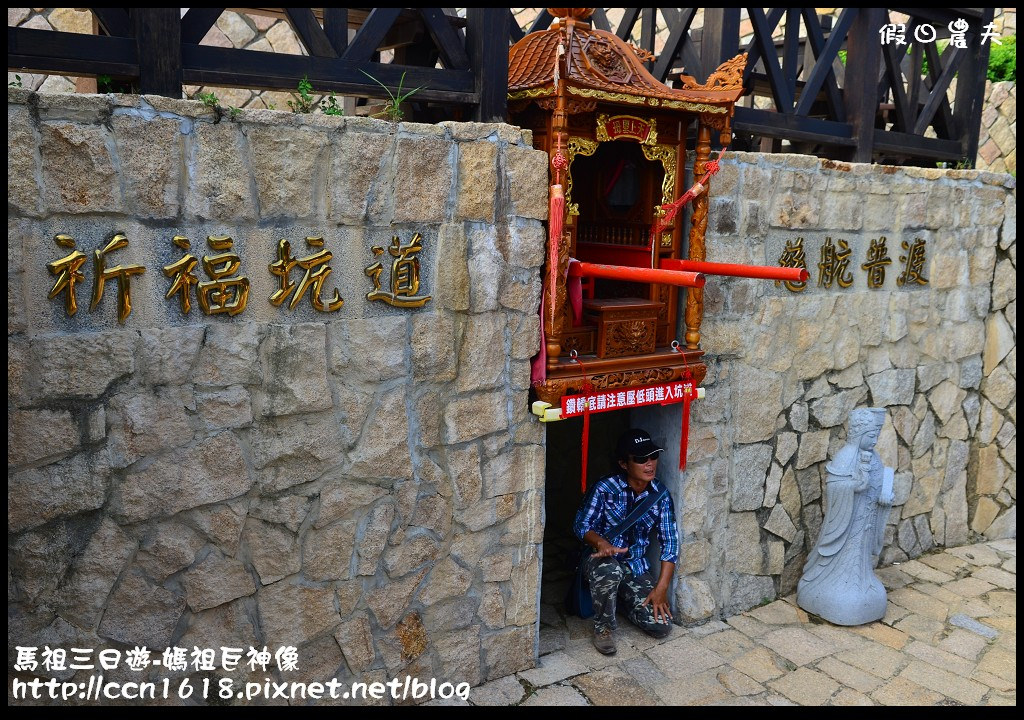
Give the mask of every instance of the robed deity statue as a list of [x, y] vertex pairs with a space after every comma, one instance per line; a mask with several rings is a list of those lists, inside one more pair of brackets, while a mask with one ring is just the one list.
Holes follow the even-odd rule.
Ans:
[[851, 411], [847, 442], [826, 466], [826, 513], [817, 543], [809, 555], [798, 585], [797, 602], [801, 608], [838, 625], [858, 625], [881, 619], [886, 614], [887, 602], [886, 591], [873, 569], [883, 545], [886, 522], [893, 502], [893, 468], [884, 466], [875, 448], [885, 417], [885, 410], [880, 408], [859, 408]]

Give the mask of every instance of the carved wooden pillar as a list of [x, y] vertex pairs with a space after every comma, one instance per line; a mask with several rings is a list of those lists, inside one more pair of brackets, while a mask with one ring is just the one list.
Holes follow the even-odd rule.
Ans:
[[[564, 283], [557, 281], [564, 276], [568, 260], [567, 250], [564, 246], [564, 220], [566, 211], [564, 192], [568, 163], [568, 124], [567, 101], [564, 83], [558, 83], [556, 78], [556, 104], [552, 113], [551, 130], [552, 141], [549, 148], [549, 162], [552, 181], [549, 190], [549, 218], [547, 283], [545, 327], [547, 364], [549, 369], [556, 367], [561, 351], [561, 341], [555, 336], [563, 330], [562, 318], [566, 299]], [[562, 21], [567, 25], [566, 36], [571, 38], [573, 18], [566, 18]], [[560, 58], [556, 61], [561, 64]]]
[[[710, 185], [708, 180], [708, 188], [696, 197], [693, 203], [689, 241], [688, 259], [701, 262], [706, 259], [705, 238], [708, 221], [708, 213]], [[699, 350], [700, 340], [700, 329], [703, 313], [703, 288], [688, 288], [685, 314], [686, 332], [685, 337], [687, 349]], [[711, 128], [702, 117], [698, 126], [696, 149], [696, 156], [693, 173], [695, 180], [704, 174], [706, 164], [710, 157], [711, 147]]]

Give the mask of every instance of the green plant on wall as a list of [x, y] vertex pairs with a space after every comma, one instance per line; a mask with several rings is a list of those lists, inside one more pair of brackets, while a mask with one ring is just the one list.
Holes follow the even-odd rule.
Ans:
[[14, 87], [19, 88], [23, 87], [22, 79], [21, 76], [16, 74], [15, 76], [15, 80], [8, 83], [8, 87]]
[[398, 122], [403, 119], [404, 114], [400, 107], [401, 103], [405, 101], [414, 94], [420, 90], [422, 86], [418, 87], [403, 94], [402, 89], [404, 83], [405, 73], [403, 73], [395, 93], [394, 93], [378, 79], [366, 72], [361, 70], [361, 72], [379, 85], [387, 92], [389, 99], [386, 104], [384, 110], [377, 114], [393, 122]]
[[335, 92], [332, 91], [329, 97], [323, 98], [319, 104], [319, 108], [323, 114], [338, 116], [344, 115], [344, 109], [339, 104]]
[[308, 76], [304, 76], [298, 83], [298, 93], [294, 101], [290, 100], [287, 103], [293, 113], [309, 113], [313, 112], [314, 106], [313, 89], [312, 84], [308, 81]]

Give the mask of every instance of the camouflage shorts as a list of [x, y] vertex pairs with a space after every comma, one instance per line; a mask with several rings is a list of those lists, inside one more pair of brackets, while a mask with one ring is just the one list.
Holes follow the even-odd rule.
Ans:
[[599, 632], [617, 627], [615, 615], [617, 604], [632, 623], [648, 634], [657, 637], [665, 637], [671, 632], [671, 624], [655, 620], [652, 606], [642, 604], [656, 585], [651, 572], [635, 575], [627, 564], [612, 558], [598, 558], [591, 555], [586, 558], [586, 565], [595, 614], [595, 629]]

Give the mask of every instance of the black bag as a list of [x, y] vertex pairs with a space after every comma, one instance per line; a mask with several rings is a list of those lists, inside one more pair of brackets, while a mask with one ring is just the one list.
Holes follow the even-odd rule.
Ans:
[[[584, 619], [588, 619], [594, 615], [593, 602], [585, 560], [593, 552], [591, 547], [584, 543], [578, 548], [573, 577], [565, 601], [566, 612], [570, 615], [577, 616]], [[663, 486], [662, 491], [648, 496], [642, 503], [634, 508], [620, 524], [616, 526], [608, 533], [610, 537], [617, 537], [632, 527], [650, 508], [661, 500], [668, 493], [667, 488]]]

